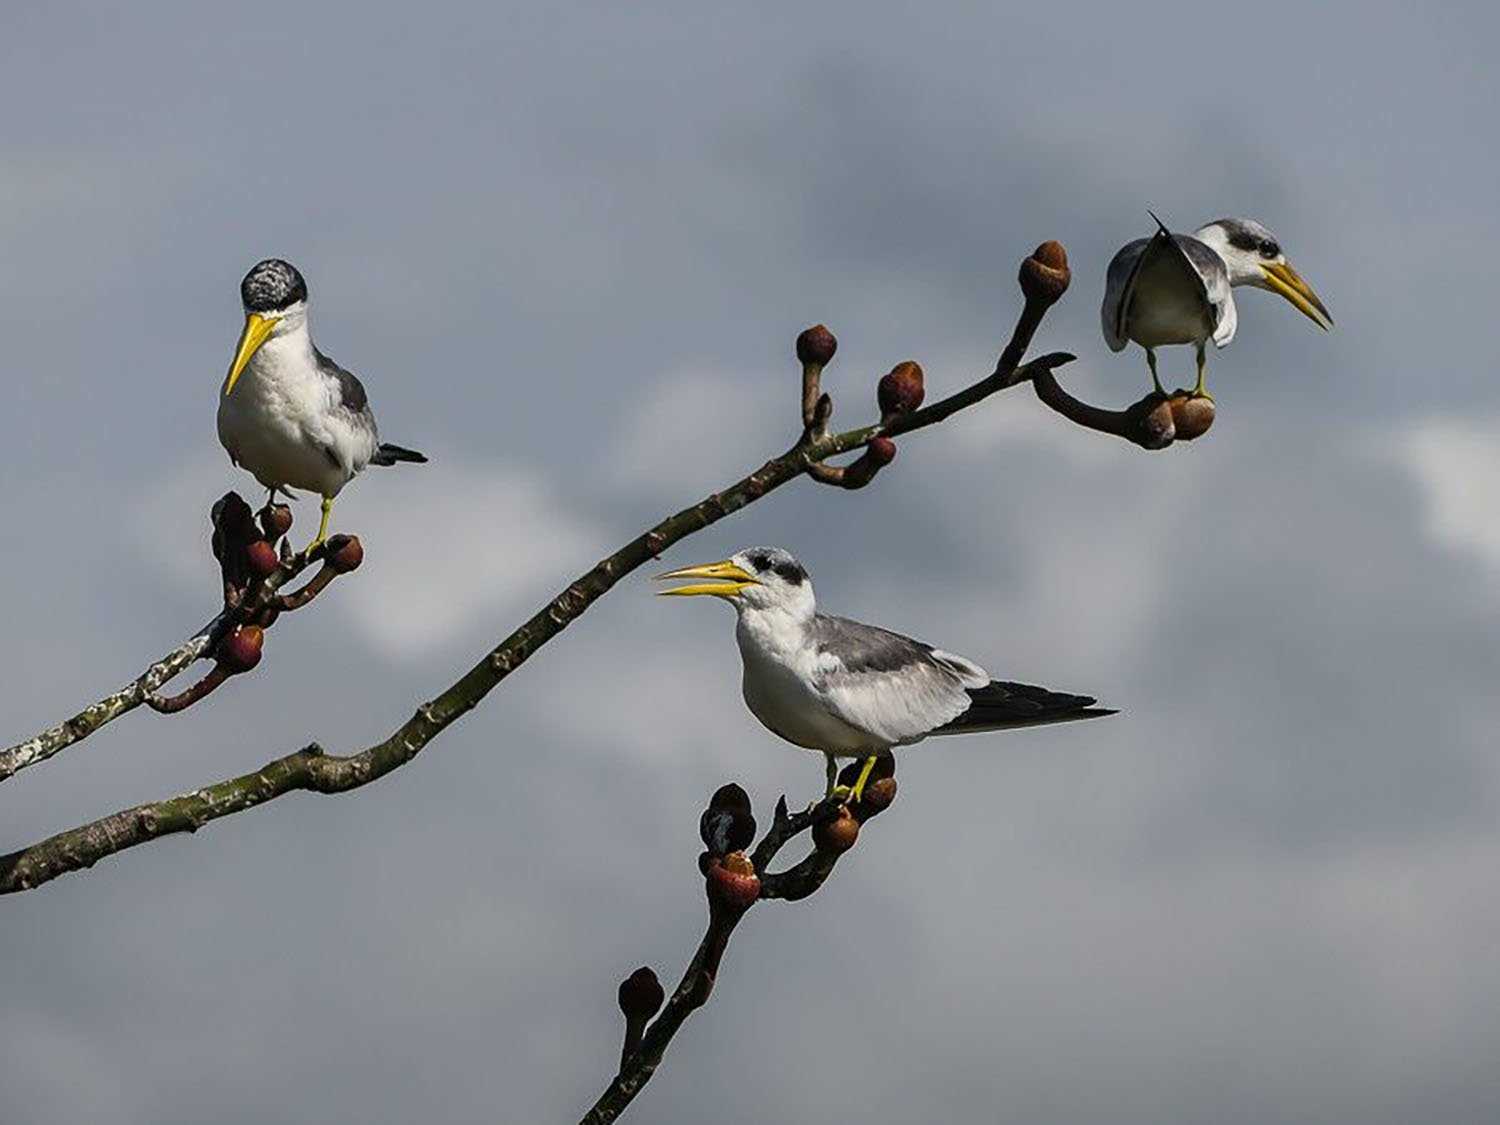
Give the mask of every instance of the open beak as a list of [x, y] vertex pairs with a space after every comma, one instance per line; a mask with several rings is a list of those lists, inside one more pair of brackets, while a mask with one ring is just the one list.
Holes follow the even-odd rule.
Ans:
[[1268, 288], [1284, 297], [1300, 311], [1326, 331], [1332, 328], [1333, 322], [1327, 310], [1312, 288], [1288, 263], [1279, 263], [1260, 266]]
[[232, 392], [237, 381], [251, 358], [271, 334], [275, 325], [280, 318], [275, 316], [266, 317], [256, 313], [249, 313], [246, 317], [245, 325], [239, 340], [234, 358], [224, 385], [223, 393], [226, 397]]
[[710, 579], [710, 581], [659, 591], [660, 596], [687, 596], [710, 595], [728, 599], [732, 598], [748, 587], [759, 584], [757, 579], [729, 559], [718, 562], [683, 568], [657, 576], [659, 580], [680, 579]]

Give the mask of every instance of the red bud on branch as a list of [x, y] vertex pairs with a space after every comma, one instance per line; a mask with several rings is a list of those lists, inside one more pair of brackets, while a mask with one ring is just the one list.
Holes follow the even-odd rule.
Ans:
[[1070, 284], [1071, 274], [1065, 249], [1059, 242], [1050, 240], [1041, 244], [1020, 266], [1019, 282], [1028, 303], [1035, 303], [1042, 306], [1050, 306], [1063, 296]]
[[217, 663], [230, 675], [248, 672], [257, 666], [262, 656], [264, 632], [258, 625], [241, 625], [221, 640], [216, 651]]
[[707, 872], [706, 885], [710, 905], [736, 913], [744, 911], [759, 898], [761, 886], [760, 880], [747, 856], [742, 852], [733, 852], [723, 858], [711, 861]]
[[1213, 400], [1204, 395], [1195, 395], [1179, 392], [1168, 399], [1177, 441], [1192, 441], [1206, 433], [1214, 422], [1216, 410]]
[[804, 330], [796, 339], [796, 356], [803, 365], [822, 367], [832, 361], [837, 349], [837, 341], [833, 334], [821, 323]]
[[915, 361], [905, 361], [897, 365], [879, 381], [877, 393], [878, 402], [883, 421], [919, 409], [924, 397], [924, 378], [922, 368]]

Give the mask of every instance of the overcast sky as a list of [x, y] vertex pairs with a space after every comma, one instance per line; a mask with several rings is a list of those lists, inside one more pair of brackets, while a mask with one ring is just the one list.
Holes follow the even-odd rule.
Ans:
[[[1268, 293], [1241, 296], [1239, 338], [1210, 364], [1221, 416], [1205, 440], [1156, 455], [1070, 427], [1020, 388], [901, 444], [897, 464], [857, 495], [796, 483], [670, 552], [674, 566], [777, 543], [804, 559], [823, 606], [929, 638], [1003, 675], [1096, 694], [1126, 713], [1106, 723], [942, 741], [903, 756], [900, 799], [809, 903], [759, 907], [738, 933], [711, 1004], [693, 1018], [633, 1111], [637, 1122], [1395, 1123], [1500, 1119], [1500, 696], [1500, 391], [1491, 350], [1500, 175], [1493, 5], [1262, 4], [1233, 13], [1199, 4], [963, 6], [339, 4], [51, 3], [0, 11], [0, 334], [4, 624], [0, 742], [26, 736], [129, 677], [211, 615], [216, 595], [206, 510], [225, 489], [255, 490], [217, 446], [212, 412], [240, 323], [237, 281], [262, 256], [288, 256], [307, 274], [318, 344], [364, 377], [386, 438], [427, 451], [430, 466], [371, 471], [343, 493], [334, 525], [364, 538], [365, 569], [271, 634], [262, 667], [176, 719], [139, 713], [0, 788], [0, 851], [116, 809], [245, 771], [314, 739], [342, 753], [381, 737], [563, 583], [656, 518], [730, 481], [791, 440], [796, 409], [795, 333], [822, 319], [842, 341], [829, 381], [840, 422], [870, 419], [877, 375], [916, 357], [935, 396], [988, 369], [1016, 314], [1015, 263], [1045, 237], [1067, 244], [1076, 282], [1037, 340], [1079, 354], [1065, 382], [1093, 400], [1123, 405], [1148, 387], [1140, 353], [1110, 354], [1096, 314], [1108, 256], [1159, 213], [1181, 230], [1228, 213], [1266, 221], [1338, 320], [1327, 336]], [[674, 981], [702, 926], [696, 817], [717, 784], [740, 779], [759, 809], [819, 792], [822, 766], [764, 732], [743, 708], [727, 607], [654, 600], [633, 576], [408, 768], [350, 797], [293, 796], [0, 903], [0, 1116], [7, 1124], [572, 1121], [594, 1100], [619, 1058], [618, 980], [642, 962]], [[1162, 353], [1169, 383], [1191, 380], [1191, 350]]]

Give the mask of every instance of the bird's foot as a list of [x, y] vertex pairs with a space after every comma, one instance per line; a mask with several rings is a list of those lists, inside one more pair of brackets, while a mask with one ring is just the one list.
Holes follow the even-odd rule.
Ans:
[[304, 555], [310, 556], [314, 550], [322, 546], [326, 540], [330, 520], [332, 504], [332, 497], [325, 497], [322, 502], [320, 523], [317, 535], [304, 551]]
[[866, 759], [849, 794], [851, 803], [857, 803], [862, 800], [865, 787], [878, 760], [874, 755]]

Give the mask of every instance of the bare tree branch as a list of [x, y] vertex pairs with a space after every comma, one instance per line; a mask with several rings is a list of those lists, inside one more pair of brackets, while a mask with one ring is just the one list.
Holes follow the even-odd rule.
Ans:
[[[831, 797], [797, 814], [788, 814], [784, 796], [777, 803], [773, 824], [749, 858], [741, 850], [728, 851], [716, 849], [709, 827], [716, 811], [735, 823], [745, 837], [753, 837], [754, 823], [744, 791], [737, 785], [726, 785], [717, 792], [704, 815], [704, 842], [709, 848], [699, 860], [704, 872], [709, 915], [706, 931], [675, 990], [662, 1009], [660, 987], [650, 968], [639, 968], [620, 988], [619, 1002], [627, 1023], [621, 1068], [580, 1125], [605, 1125], [616, 1120], [656, 1072], [670, 1043], [693, 1011], [703, 1006], [711, 995], [730, 936], [754, 902], [765, 899], [800, 900], [819, 890], [843, 854], [856, 844], [862, 825], [889, 807], [896, 794], [893, 759], [885, 758], [876, 780], [867, 786], [863, 800], [847, 805]], [[804, 860], [782, 873], [765, 870], [788, 842], [811, 830], [815, 847]], [[841, 781], [851, 784], [860, 768], [858, 762], [846, 768]]]
[[[253, 772], [180, 795], [127, 809], [0, 858], [0, 894], [31, 889], [67, 872], [87, 868], [100, 859], [170, 833], [193, 831], [210, 821], [257, 806], [296, 789], [338, 794], [364, 785], [411, 761], [437, 735], [481, 702], [490, 691], [624, 577], [686, 536], [696, 533], [802, 475], [811, 473], [828, 458], [863, 448], [867, 451], [832, 482], [861, 488], [894, 453], [890, 438], [931, 426], [1007, 387], [1043, 376], [1074, 358], [1064, 353], [1048, 354], [1023, 365], [1021, 360], [1046, 311], [1066, 290], [1069, 276], [1063, 248], [1047, 242], [1021, 264], [1020, 281], [1026, 301], [1014, 331], [990, 375], [932, 405], [904, 412], [884, 410], [880, 423], [835, 434], [823, 432], [833, 406], [817, 379], [836, 345], [824, 328], [826, 355], [805, 357], [801, 415], [802, 433], [791, 448], [732, 485], [662, 521], [592, 567], [489, 652], [449, 688], [425, 704], [385, 740], [349, 756], [326, 755], [316, 744], [274, 761]], [[284, 562], [254, 590], [253, 612], [273, 621], [276, 613], [293, 606], [274, 600], [275, 588], [313, 560], [300, 557]], [[130, 687], [100, 721], [75, 735], [46, 740], [45, 757], [138, 705], [151, 689]], [[25, 764], [39, 759], [35, 750]]]
[[75, 715], [61, 723], [0, 751], [0, 781], [4, 781], [21, 770], [44, 760], [89, 736], [106, 724], [143, 704], [148, 696], [204, 655], [210, 650], [222, 627], [224, 615], [220, 614], [186, 641], [151, 665], [132, 682], [86, 707]]
[[1123, 410], [1107, 410], [1078, 400], [1062, 389], [1051, 371], [1037, 371], [1032, 381], [1037, 397], [1052, 409], [1080, 426], [1121, 437], [1148, 450], [1162, 450], [1179, 440], [1192, 441], [1208, 431], [1215, 417], [1215, 405], [1211, 398], [1181, 389], [1167, 396], [1153, 391]]
[[[168, 701], [155, 695], [167, 683], [198, 660], [209, 658], [238, 626], [254, 623], [267, 628], [279, 614], [306, 605], [338, 574], [357, 568], [363, 555], [357, 538], [336, 536], [312, 551], [295, 554], [286, 549], [284, 537], [291, 525], [291, 511], [284, 505], [268, 505], [257, 524], [247, 504], [232, 492], [213, 506], [213, 551], [221, 566], [225, 603], [220, 613], [182, 644], [155, 662], [129, 684], [88, 706], [68, 720], [0, 751], [0, 782], [88, 737], [111, 721], [147, 703], [163, 714], [177, 712], [211, 692], [226, 675], [243, 669], [220, 666], [203, 681]], [[277, 592], [320, 558], [325, 564], [311, 582], [290, 596]], [[273, 544], [281, 538], [284, 552], [278, 557]]]

